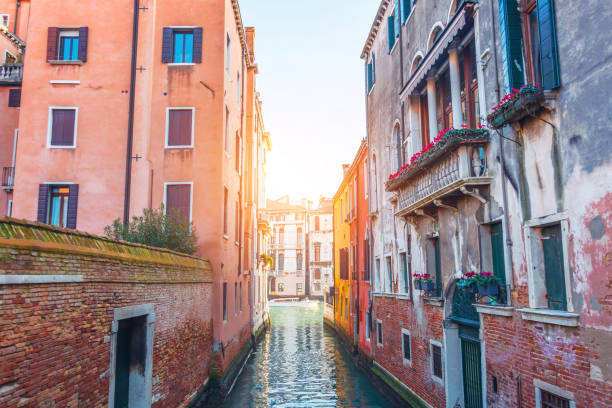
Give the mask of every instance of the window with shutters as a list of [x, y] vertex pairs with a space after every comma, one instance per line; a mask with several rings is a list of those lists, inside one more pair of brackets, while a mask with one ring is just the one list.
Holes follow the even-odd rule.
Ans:
[[203, 31], [201, 27], [163, 27], [162, 52], [162, 62], [172, 64], [188, 64], [201, 63], [202, 59], [202, 49]]
[[314, 279], [316, 280], [320, 280], [321, 278], [321, 270], [317, 268], [317, 269], [314, 270]]
[[371, 315], [369, 311], [365, 310], [364, 312], [365, 324], [365, 338], [368, 343], [370, 341], [371, 333]]
[[76, 107], [51, 107], [49, 110], [47, 147], [52, 148], [72, 148], [76, 147], [78, 108]]
[[554, 0], [521, 0], [523, 32], [523, 41], [526, 66], [526, 80], [534, 84], [539, 83], [545, 89], [553, 89], [560, 86], [560, 79], [557, 44]]
[[195, 108], [191, 107], [169, 107], [166, 112], [166, 148], [192, 148], [193, 146]]
[[441, 344], [435, 341], [430, 340], [430, 358], [431, 372], [433, 379], [439, 382], [443, 382], [443, 367], [442, 348]]
[[344, 280], [348, 280], [349, 278], [349, 252], [348, 248], [341, 248], [339, 252], [340, 260], [340, 279]]
[[67, 186], [51, 186], [50, 191], [49, 207], [47, 223], [54, 226], [58, 226], [66, 228], [67, 224], [68, 213], [69, 187]]
[[0, 14], [0, 25], [2, 25], [8, 28], [9, 24], [9, 14]]
[[284, 270], [284, 259], [285, 261], [284, 253], [280, 252], [278, 255], [278, 268], [279, 272], [283, 272]]
[[228, 235], [228, 212], [229, 198], [229, 194], [228, 190], [225, 186], [224, 189], [224, 199], [223, 220], [223, 233], [225, 238], [229, 238]]
[[382, 321], [378, 320], [376, 322], [376, 326], [377, 344], [378, 346], [382, 346], [383, 344], [383, 332]]
[[70, 28], [48, 27], [47, 52], [47, 61], [53, 63], [81, 63], [86, 62], [87, 58], [88, 27]]
[[376, 79], [375, 74], [375, 54], [376, 53], [372, 52], [370, 60], [370, 62], [366, 64], [366, 77], [367, 93], [369, 94], [373, 87]]
[[239, 201], [236, 201], [235, 206], [235, 243], [239, 245], [240, 231], [240, 206]]
[[520, 18], [517, 0], [499, 0], [500, 39], [502, 47], [502, 63], [506, 92], [510, 92], [512, 88], [518, 89], [523, 85], [525, 80], [524, 75], [523, 63], [522, 40]]
[[20, 107], [21, 95], [21, 89], [10, 89], [9, 92], [9, 96], [8, 107]]
[[182, 182], [180, 183], [165, 183], [165, 194], [164, 205], [165, 213], [179, 218], [184, 222], [191, 222], [192, 218], [192, 194], [193, 182]]
[[79, 188], [78, 184], [61, 185], [57, 184], [40, 184], [39, 189], [37, 219], [38, 222], [45, 223], [66, 228], [75, 229], [77, 221], [78, 193]]
[[405, 329], [401, 329], [402, 343], [402, 352], [403, 364], [406, 365], [411, 365], [412, 361], [411, 350], [411, 338], [410, 331], [409, 331]]
[[386, 274], [385, 279], [385, 292], [390, 293], [394, 292], [393, 291], [393, 276], [392, 261], [391, 256], [386, 256], [385, 259], [385, 264], [386, 268], [385, 270]]
[[400, 33], [400, 0], [395, 0], [394, 11], [392, 15], [387, 18], [388, 35], [389, 49], [390, 54], [396, 43]]
[[409, 275], [408, 266], [407, 253], [403, 252], [399, 254], [400, 281], [400, 291], [404, 294], [410, 294], [410, 279]]
[[364, 264], [363, 273], [362, 279], [365, 281], [370, 281], [370, 250], [369, 239], [365, 239], [362, 247], [363, 255], [363, 260]]

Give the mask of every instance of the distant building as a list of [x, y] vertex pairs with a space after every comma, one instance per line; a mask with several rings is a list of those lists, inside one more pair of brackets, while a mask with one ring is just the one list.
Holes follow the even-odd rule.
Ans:
[[321, 197], [317, 208], [310, 211], [308, 216], [309, 224], [309, 231], [308, 235], [309, 251], [307, 270], [310, 278], [310, 293], [311, 297], [323, 298], [326, 287], [333, 286], [333, 221], [332, 200], [327, 198]]

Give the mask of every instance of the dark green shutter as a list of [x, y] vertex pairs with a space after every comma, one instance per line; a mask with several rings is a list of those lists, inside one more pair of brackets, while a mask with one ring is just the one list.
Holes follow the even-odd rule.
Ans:
[[39, 187], [38, 205], [37, 214], [37, 221], [41, 223], [48, 223], [47, 216], [48, 212], [49, 192], [49, 185], [45, 184], [40, 184]]
[[522, 38], [520, 21], [517, 0], [499, 0], [500, 32], [502, 51], [503, 68], [506, 92], [510, 92], [512, 88], [520, 88], [524, 83], [524, 75], [522, 51]]
[[371, 59], [372, 68], [372, 86], [376, 81], [376, 75], [375, 58], [375, 54], [373, 51], [372, 56], [372, 61]]
[[435, 262], [435, 286], [436, 296], [441, 296], [442, 292], [441, 266], [440, 251], [439, 239], [434, 239]]
[[541, 232], [542, 247], [543, 251], [545, 272], [545, 279], [548, 303], [548, 308], [558, 310], [567, 310], [567, 304], [564, 267], [562, 245], [562, 238], [560, 225], [556, 225], [544, 228]]
[[394, 23], [394, 31], [395, 37], [399, 36], [401, 26], [400, 23], [400, 12], [401, 14], [400, 1], [402, 0], [395, 0]]
[[193, 31], [193, 63], [202, 63], [202, 51], [203, 35], [203, 31], [202, 27], [196, 27]]
[[411, 1], [413, 0], [401, 0], [402, 2], [402, 24], [405, 23], [409, 16], [411, 11]]
[[389, 18], [388, 16], [388, 38], [389, 52], [391, 52], [395, 43], [395, 20], [394, 16], [390, 16]]
[[503, 285], [507, 284], [506, 283], [505, 271], [504, 254], [504, 244], [502, 223], [498, 223], [491, 225], [491, 242], [492, 256], [493, 270], [494, 276], [498, 278]]
[[80, 27], [79, 30], [79, 36], [78, 55], [78, 59], [83, 62], [87, 61], [88, 36], [88, 27]]
[[482, 408], [482, 393], [481, 356], [480, 342], [461, 337], [461, 348], [462, 366], [463, 378], [464, 408]]
[[554, 0], [538, 0], [537, 4], [538, 22], [539, 23], [540, 59], [542, 86], [545, 89], [553, 89], [560, 86], [560, 79], [558, 57], [554, 8]]
[[172, 63], [172, 47], [173, 33], [172, 28], [168, 27], [163, 27], [162, 50], [162, 63]]

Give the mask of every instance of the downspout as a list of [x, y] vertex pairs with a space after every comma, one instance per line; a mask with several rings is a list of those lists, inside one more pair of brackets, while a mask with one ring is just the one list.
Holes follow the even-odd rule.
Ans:
[[[504, 211], [504, 219], [505, 229], [504, 233], [505, 241], [505, 258], [509, 267], [507, 272], [510, 276], [510, 278], [506, 285], [510, 290], [514, 289], [512, 251], [512, 241], [509, 234], [509, 225], [508, 204], [506, 180], [507, 178], [505, 159], [503, 146], [505, 142], [500, 138], [500, 155], [502, 182], [502, 196]], [[497, 39], [495, 26], [492, 23], [492, 33], [494, 45], [493, 55], [495, 70], [496, 100], [500, 101], [500, 88], [499, 73], [497, 53]], [[494, 7], [493, 0], [490, 0], [491, 20], [494, 24], [495, 20]], [[506, 303], [510, 304], [511, 297], [507, 295]]]
[[132, 167], [132, 156], [134, 125], [135, 86], [136, 76], [137, 51], [138, 39], [139, 8], [139, 0], [134, 0], [133, 27], [132, 50], [131, 62], [130, 85], [129, 112], [126, 157], [125, 193], [124, 196], [124, 208], [123, 221], [124, 225], [128, 225], [130, 213], [130, 203]]
[[[240, 92], [241, 96], [240, 105], [240, 123], [241, 151], [239, 152], [241, 156], [240, 165], [240, 177], [239, 200], [239, 206], [240, 210], [239, 219], [239, 234], [238, 275], [242, 274], [242, 253], [244, 245], [244, 236], [243, 214], [244, 190], [243, 186], [244, 170], [244, 154], [246, 142], [243, 132], [244, 130], [244, 84], [246, 82], [245, 77], [245, 62], [249, 55], [245, 55], [245, 48], [242, 46], [242, 57], [241, 72], [242, 84]], [[251, 279], [252, 281], [252, 274]]]
[[[400, 101], [400, 110], [401, 114], [400, 123], [400, 131], [401, 133], [400, 140], [397, 141], [398, 145], [398, 150], [397, 154], [398, 158], [398, 167], [401, 167], [404, 163], [404, 152], [402, 147], [402, 143], [405, 139], [404, 103]], [[404, 79], [403, 56], [403, 39], [402, 30], [403, 26], [402, 19], [402, 13], [403, 3], [398, 7], [399, 17], [399, 36], [400, 58], [400, 91], [404, 86]]]
[[19, 9], [21, 4], [21, 0], [17, 0], [16, 3], [16, 7], [14, 23], [14, 28], [13, 32], [16, 36], [17, 35], [18, 19], [19, 13]]
[[[372, 191], [371, 172], [370, 167], [372, 164], [370, 153], [371, 153], [369, 140], [368, 119], [368, 97], [367, 82], [366, 80], [365, 89], [365, 105], [366, 127], [366, 147], [368, 152], [367, 156], [368, 164], [367, 174], [369, 195], [368, 193], [368, 212], [369, 210], [368, 218], [369, 258], [370, 282], [370, 287], [368, 292], [370, 301], [369, 310], [370, 338], [372, 335], [372, 325], [374, 309], [373, 304], [373, 296], [372, 289], [375, 284], [375, 273], [372, 267], [373, 263], [372, 249], [373, 247], [372, 222]], [[375, 357], [375, 347], [371, 338], [370, 346], [371, 345], [371, 357], [373, 361]], [[366, 70], [368, 62], [366, 57], [365, 64]]]

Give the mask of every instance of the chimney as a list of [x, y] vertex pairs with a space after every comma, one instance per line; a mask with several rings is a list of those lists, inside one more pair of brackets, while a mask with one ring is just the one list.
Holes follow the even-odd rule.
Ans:
[[246, 34], [246, 39], [247, 45], [249, 52], [250, 60], [252, 63], [255, 59], [254, 48], [255, 28], [253, 27], [247, 27], [245, 28]]

